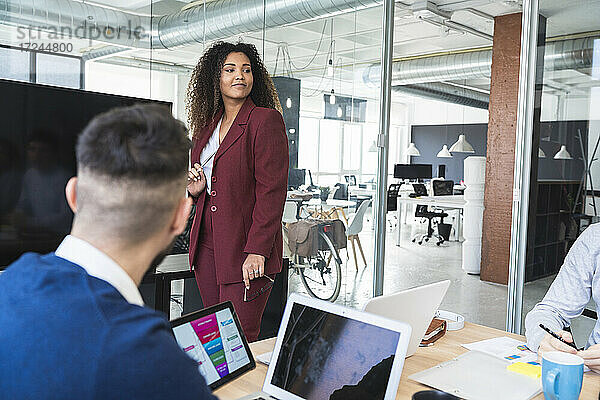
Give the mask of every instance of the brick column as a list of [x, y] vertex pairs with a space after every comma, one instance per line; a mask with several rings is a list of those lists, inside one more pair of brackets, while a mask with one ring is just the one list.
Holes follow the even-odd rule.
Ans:
[[[481, 280], [504, 284], [508, 284], [512, 215], [512, 204], [519, 84], [521, 23], [521, 13], [495, 17], [490, 93], [486, 164], [481, 265]], [[539, 128], [543, 72], [543, 65], [539, 61], [536, 76], [535, 110], [534, 115], [532, 138], [531, 188], [530, 192], [534, 207], [530, 212], [536, 208], [537, 152], [539, 144]], [[540, 28], [537, 35], [538, 45], [538, 58], [544, 59], [545, 19], [540, 16]], [[534, 212], [526, 222], [530, 229], [535, 218]], [[528, 236], [533, 236], [531, 228]]]
[[512, 197], [518, 100], [520, 57], [521, 13], [495, 17], [491, 75], [487, 144], [486, 167], [481, 264], [481, 280], [507, 284], [510, 249], [512, 214]]

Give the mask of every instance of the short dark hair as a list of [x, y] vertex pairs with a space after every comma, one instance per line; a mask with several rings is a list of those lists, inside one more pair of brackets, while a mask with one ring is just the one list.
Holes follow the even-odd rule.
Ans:
[[132, 106], [113, 109], [93, 118], [78, 138], [76, 150], [78, 168], [82, 168], [96, 174], [114, 178], [136, 179], [155, 182], [169, 180], [186, 172], [188, 168], [188, 155], [191, 145], [185, 125], [171, 115], [168, 107], [154, 104], [140, 104]]
[[136, 105], [131, 107], [117, 108], [95, 117], [83, 131], [78, 140], [76, 149], [78, 169], [77, 198], [77, 208], [73, 228], [85, 230], [88, 236], [93, 235], [103, 239], [109, 238], [128, 243], [137, 243], [150, 237], [169, 223], [179, 201], [185, 197], [185, 192], [191, 142], [184, 124], [173, 117], [168, 108], [158, 105]]

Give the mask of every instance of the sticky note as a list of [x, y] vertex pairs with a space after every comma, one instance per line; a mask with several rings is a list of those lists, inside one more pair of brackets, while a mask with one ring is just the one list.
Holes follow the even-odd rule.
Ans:
[[527, 363], [521, 362], [517, 362], [507, 366], [507, 370], [521, 374], [533, 378], [537, 379], [541, 377], [541, 365], [534, 365]]

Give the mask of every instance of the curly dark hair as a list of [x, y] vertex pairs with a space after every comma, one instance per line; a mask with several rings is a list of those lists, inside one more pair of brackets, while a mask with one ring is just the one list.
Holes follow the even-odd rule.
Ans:
[[186, 106], [188, 113], [188, 121], [192, 135], [196, 138], [200, 130], [212, 122], [219, 109], [223, 107], [223, 102], [220, 87], [220, 77], [224, 62], [229, 54], [235, 52], [244, 53], [250, 60], [253, 77], [253, 86], [249, 96], [257, 106], [278, 110], [281, 114], [282, 111], [278, 96], [271, 78], [262, 61], [255, 46], [248, 43], [239, 42], [235, 44], [227, 42], [218, 41], [205, 51], [192, 73], [187, 91]]

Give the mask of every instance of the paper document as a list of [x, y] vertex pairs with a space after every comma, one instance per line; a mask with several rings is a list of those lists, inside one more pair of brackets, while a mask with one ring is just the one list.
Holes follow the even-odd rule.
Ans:
[[524, 342], [508, 337], [498, 337], [490, 339], [462, 345], [465, 348], [485, 353], [507, 361], [512, 364], [516, 362], [533, 363], [537, 363], [538, 358], [537, 353], [531, 352]]
[[460, 398], [470, 400], [528, 400], [542, 392], [541, 379], [535, 379], [507, 370], [509, 362], [488, 354], [476, 351], [470, 351], [456, 358], [410, 376], [409, 379], [454, 395]]

